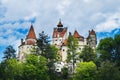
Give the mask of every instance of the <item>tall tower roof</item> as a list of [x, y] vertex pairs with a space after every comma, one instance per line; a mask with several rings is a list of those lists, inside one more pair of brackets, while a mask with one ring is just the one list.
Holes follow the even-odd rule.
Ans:
[[36, 36], [34, 30], [32, 23], [30, 29], [26, 38], [29, 39], [36, 39]]
[[94, 30], [93, 29], [88, 33], [91, 35], [95, 35], [96, 34]]
[[75, 30], [74, 34], [72, 35], [77, 38], [80, 37], [79, 33]]
[[80, 35], [79, 34], [75, 29], [75, 31], [73, 35], [76, 39], [77, 37], [79, 41], [84, 41], [84, 37]]
[[63, 27], [63, 25], [60, 19], [59, 22], [57, 26], [58, 27]]

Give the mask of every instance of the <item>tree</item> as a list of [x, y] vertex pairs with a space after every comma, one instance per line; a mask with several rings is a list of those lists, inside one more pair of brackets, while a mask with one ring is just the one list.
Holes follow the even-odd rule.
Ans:
[[[40, 55], [44, 56], [47, 60], [48, 71], [50, 72], [48, 72], [51, 79], [54, 79], [52, 78], [56, 76], [55, 75], [53, 68], [54, 62], [57, 61], [58, 51], [59, 51], [58, 48], [57, 48], [54, 46], [50, 45], [49, 40], [48, 34], [47, 36], [44, 32], [43, 32], [39, 34], [39, 37], [37, 41], [37, 45], [39, 49]], [[53, 76], [53, 75], [54, 75], [55, 76]]]
[[57, 46], [50, 45], [48, 46], [47, 47], [45, 53], [45, 57], [50, 60], [54, 60], [52, 59], [57, 60], [57, 54], [59, 50], [57, 50], [59, 49], [55, 47]]
[[68, 72], [68, 68], [64, 67], [62, 69], [62, 78], [64, 79], [68, 79], [68, 74], [69, 76]]
[[41, 56], [37, 56], [33, 54], [31, 54], [27, 56], [26, 61], [24, 64], [24, 74], [23, 72], [24, 78], [26, 80], [26, 79], [29, 80], [49, 80], [48, 69], [47, 65], [47, 61], [45, 57]]
[[114, 50], [114, 55], [113, 53], [114, 56], [114, 60], [116, 61], [114, 61], [119, 67], [120, 65], [120, 35], [115, 35], [113, 43], [114, 48], [113, 52]]
[[86, 62], [92, 61], [95, 61], [96, 57], [96, 54], [92, 48], [88, 46], [84, 46], [84, 47], [81, 52], [80, 54], [80, 58], [84, 59], [82, 60]]
[[[1, 63], [1, 64], [0, 68], [2, 73], [0, 74], [2, 74], [1, 79], [4, 80], [17, 80], [15, 79], [20, 80], [22, 80], [23, 67], [21, 62], [20, 64], [16, 59], [9, 59], [4, 61]], [[6, 78], [6, 76], [7, 76], [7, 77]]]
[[49, 69], [53, 67], [53, 64], [57, 61], [58, 51], [59, 51], [58, 48], [54, 47], [56, 46], [49, 45], [46, 49], [45, 54], [45, 56], [48, 60], [48, 65]]
[[100, 53], [100, 57], [101, 61], [104, 61], [108, 60], [113, 61], [114, 54], [113, 47], [113, 38], [109, 37], [110, 38], [107, 38], [100, 40], [100, 42], [97, 49], [99, 52], [97, 53]]
[[82, 62], [78, 63], [76, 70], [75, 68], [75, 73], [73, 79], [74, 80], [97, 80], [95, 79], [96, 71], [97, 69], [95, 64], [91, 61], [89, 62]]
[[14, 48], [10, 45], [9, 45], [4, 52], [4, 57], [2, 57], [6, 60], [9, 59], [16, 58], [16, 56], [15, 52], [16, 52]]
[[48, 35], [45, 34], [43, 30], [40, 34], [39, 32], [39, 38], [37, 40], [37, 45], [41, 54], [41, 55], [45, 56], [45, 51], [47, 47], [48, 45], [49, 47], [49, 39]]
[[67, 50], [68, 55], [67, 58], [67, 62], [71, 62], [72, 60], [73, 66], [73, 73], [74, 71], [75, 65], [77, 54], [78, 56], [77, 52], [78, 46], [78, 39], [77, 38], [73, 38], [75, 37], [71, 35], [68, 37], [68, 42], [67, 47], [68, 45], [68, 52]]
[[104, 63], [103, 61], [98, 69], [97, 78], [97, 80], [120, 80], [120, 75], [119, 77], [120, 72], [118, 67], [116, 67], [115, 63], [111, 63], [110, 61], [104, 61]]
[[119, 67], [120, 65], [120, 45], [119, 47], [120, 43], [120, 35], [115, 35], [113, 39], [112, 37], [102, 39], [101, 41], [100, 39], [100, 42], [97, 48], [98, 52], [100, 55], [100, 60], [103, 61], [110, 60], [108, 61], [115, 62]]

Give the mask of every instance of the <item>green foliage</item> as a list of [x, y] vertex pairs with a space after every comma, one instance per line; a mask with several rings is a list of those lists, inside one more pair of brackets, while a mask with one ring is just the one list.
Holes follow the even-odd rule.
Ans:
[[62, 77], [63, 79], [67, 79], [69, 74], [68, 73], [68, 68], [64, 67], [62, 69]]
[[115, 58], [114, 56], [115, 64], [116, 62], [119, 67], [120, 65], [120, 35], [115, 35], [113, 45], [114, 43], [114, 52]]
[[45, 55], [45, 56], [47, 59], [54, 60], [52, 59], [57, 60], [57, 55], [59, 50], [57, 50], [59, 49], [54, 46], [50, 45], [46, 48]]
[[[41, 55], [43, 55], [44, 56], [46, 49], [49, 44], [49, 39], [48, 35], [45, 34], [43, 30], [40, 34], [39, 32], [39, 38], [37, 40], [37, 45], [39, 49], [40, 52], [41, 50]], [[38, 54], [39, 54], [39, 53], [38, 52]]]
[[57, 58], [59, 49], [58, 51], [58, 48], [54, 47], [56, 46], [49, 45], [46, 49], [44, 56], [48, 59], [48, 64], [47, 65], [49, 69], [53, 67], [54, 61], [55, 63], [58, 59]]
[[[38, 40], [37, 44], [39, 48], [42, 52], [41, 51], [41, 55], [36, 55], [36, 51], [37, 52], [33, 47], [33, 50], [31, 50], [31, 54], [26, 55], [26, 61], [22, 62], [18, 62], [16, 59], [15, 51], [12, 46], [8, 46], [4, 52], [4, 60], [0, 64], [0, 80], [69, 80], [68, 68], [65, 68], [65, 66], [62, 70], [62, 74], [61, 75], [57, 75], [54, 70], [53, 67], [53, 63], [59, 58], [57, 58], [59, 51], [56, 47], [49, 44], [49, 41], [47, 35], [46, 36], [43, 32], [40, 34], [40, 38]], [[77, 66], [75, 70], [75, 73], [72, 78], [74, 79], [72, 80], [120, 80], [120, 75], [119, 77], [120, 71], [120, 35], [115, 35], [115, 37], [113, 38], [106, 38], [101, 40], [99, 44], [97, 49], [99, 54], [96, 61], [96, 55], [93, 49], [87, 46], [85, 46], [80, 54], [80, 58], [81, 58], [86, 62], [81, 62], [77, 64]], [[75, 61], [77, 58], [76, 56], [78, 55], [77, 51], [78, 47], [78, 40], [72, 36], [69, 36], [68, 41], [68, 45], [67, 43], [68, 49], [68, 56], [67, 61], [69, 62], [73, 60], [74, 63], [73, 64], [74, 66]], [[97, 64], [97, 68], [96, 66]], [[93, 61], [95, 62], [92, 62]]]
[[82, 60], [86, 62], [91, 61], [95, 61], [96, 57], [96, 54], [92, 48], [88, 46], [84, 46], [84, 47], [81, 52], [80, 54], [80, 58], [84, 59]]
[[[48, 35], [47, 35], [43, 32], [39, 34], [39, 37], [37, 41], [37, 45], [39, 49], [38, 51], [39, 53], [37, 53], [43, 56], [47, 59], [47, 67], [48, 67], [48, 71], [49, 73], [48, 74], [50, 75], [50, 78], [52, 80], [53, 78], [54, 77], [54, 80], [56, 77], [53, 69], [53, 65], [55, 61], [57, 61], [58, 60], [58, 52], [59, 51], [58, 48], [55, 47], [56, 47], [49, 44], [49, 38]], [[54, 75], [54, 76], [53, 75]]]
[[118, 66], [117, 68], [115, 64], [108, 61], [104, 61], [106, 62], [102, 62], [100, 67], [98, 68], [97, 79], [98, 80], [120, 80], [120, 75], [119, 77], [120, 72]]
[[[22, 75], [23, 69], [22, 63], [20, 63], [15, 59], [9, 59], [1, 63], [1, 68], [2, 74], [1, 79], [6, 80], [17, 80], [15, 79], [20, 80], [22, 79]], [[6, 76], [7, 76], [7, 77], [6, 78]]]
[[112, 61], [110, 62], [115, 62], [119, 67], [120, 65], [120, 45], [119, 47], [120, 43], [120, 35], [115, 35], [114, 38], [109, 37], [111, 38], [107, 38], [100, 40], [100, 42], [97, 49], [98, 51], [99, 54], [100, 52], [100, 58], [101, 62], [107, 60]]
[[29, 55], [28, 55], [25, 62], [24, 63], [20, 62], [19, 62], [15, 59], [10, 59], [3, 61], [0, 65], [0, 72], [1, 76], [0, 74], [0, 79], [5, 80], [49, 80], [48, 69], [47, 65], [47, 61], [46, 58], [45, 58], [42, 56], [38, 56], [31, 54]]
[[101, 57], [102, 61], [107, 60], [112, 60], [113, 46], [113, 40], [110, 36], [110, 38], [107, 38], [100, 40], [100, 42], [97, 49], [98, 49], [98, 50], [100, 54], [100, 59]]
[[16, 52], [14, 48], [10, 45], [9, 45], [4, 52], [4, 58], [3, 56], [4, 60], [15, 58], [16, 58], [16, 56], [15, 52]]
[[24, 74], [24, 79], [31, 80], [49, 80], [48, 71], [47, 65], [47, 61], [46, 58], [45, 58], [42, 56], [38, 56], [31, 54], [29, 55], [28, 55], [25, 63], [24, 64], [24, 72], [23, 76]]
[[41, 53], [40, 54], [46, 58], [50, 60], [56, 59], [57, 53], [58, 53], [58, 49], [56, 47], [49, 44], [49, 39], [48, 35], [47, 35], [43, 32], [39, 34], [39, 37], [37, 41], [37, 46], [39, 47], [39, 51], [41, 51]]
[[67, 47], [68, 45], [68, 49], [67, 53], [68, 51], [67, 62], [70, 62], [71, 60], [75, 61], [75, 58], [77, 54], [76, 50], [78, 49], [78, 39], [76, 38], [73, 37], [75, 36], [69, 36], [68, 38], [68, 42]]
[[92, 62], [82, 62], [78, 63], [77, 68], [74, 70], [76, 71], [74, 75], [73, 80], [95, 80], [96, 71], [97, 69], [95, 64], [91, 61]]

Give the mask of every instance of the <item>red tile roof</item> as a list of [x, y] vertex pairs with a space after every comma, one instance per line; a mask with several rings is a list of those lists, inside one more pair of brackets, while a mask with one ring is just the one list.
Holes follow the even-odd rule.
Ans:
[[96, 34], [94, 30], [93, 29], [88, 33], [91, 35], [95, 35]]
[[79, 38], [80, 37], [79, 33], [75, 30], [75, 31], [73, 35], [75, 38]]
[[67, 31], [67, 28], [62, 28], [64, 29], [60, 32], [59, 33], [56, 27], [53, 32], [53, 38], [62, 37], [64, 36]]
[[35, 45], [36, 42], [31, 40], [29, 40], [28, 42], [27, 40], [27, 45]]
[[84, 37], [80, 35], [79, 34], [75, 29], [75, 31], [73, 35], [76, 39], [77, 38], [79, 39], [77, 40], [84, 41]]
[[26, 38], [29, 39], [36, 39], [36, 36], [34, 30], [33, 25], [31, 25], [30, 29]]

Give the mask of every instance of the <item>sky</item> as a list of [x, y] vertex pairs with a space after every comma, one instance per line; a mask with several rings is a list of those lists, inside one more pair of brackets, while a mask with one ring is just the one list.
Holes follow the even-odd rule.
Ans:
[[31, 24], [32, 23], [34, 27], [36, 35], [38, 36], [38, 32], [39, 33], [43, 31], [50, 36], [52, 36], [53, 29], [58, 23], [61, 18], [61, 22], [62, 21], [64, 27], [68, 27], [69, 31], [73, 33], [75, 29], [76, 30], [80, 33], [80, 35], [87, 37], [88, 35], [88, 31], [92, 29], [96, 30], [98, 42], [99, 42], [99, 40], [105, 37], [112, 37], [116, 34], [120, 34], [120, 0], [0, 0], [0, 60], [2, 60], [3, 54], [2, 54], [7, 46], [10, 45], [14, 46], [15, 49], [18, 50], [18, 46], [20, 45], [20, 40], [21, 38], [25, 38], [27, 34]]

